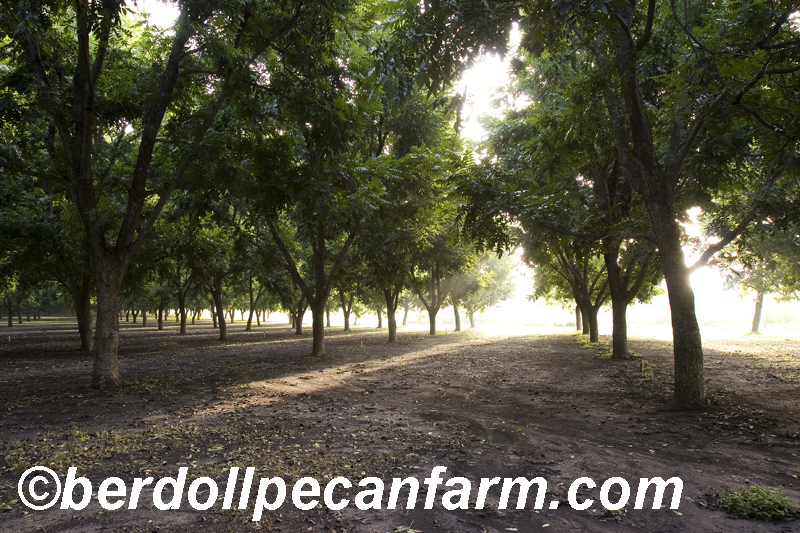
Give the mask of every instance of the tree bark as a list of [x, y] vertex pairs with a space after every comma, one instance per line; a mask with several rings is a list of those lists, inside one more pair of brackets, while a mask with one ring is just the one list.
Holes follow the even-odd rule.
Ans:
[[219, 341], [227, 341], [227, 332], [224, 307], [223, 306], [221, 276], [215, 276], [215, 285], [212, 291], [212, 298], [213, 298], [216, 310], [217, 323], [219, 331]]
[[142, 323], [142, 327], [147, 327], [147, 313], [145, 309], [142, 309], [141, 312]]
[[454, 303], [453, 306], [455, 323], [455, 327], [454, 331], [461, 331], [461, 323], [459, 309], [456, 303]]
[[293, 315], [295, 331], [296, 335], [303, 335], [303, 318], [307, 308], [305, 298], [301, 298], [297, 305], [297, 309], [295, 314]]
[[389, 288], [384, 288], [383, 291], [387, 309], [387, 323], [389, 334], [388, 343], [395, 343], [397, 335], [396, 310], [397, 306], [397, 297], [400, 291], [399, 290], [393, 291]]
[[428, 308], [429, 318], [429, 324], [430, 326], [429, 333], [432, 337], [436, 335], [436, 316], [438, 312], [438, 308]]
[[352, 294], [348, 302], [345, 297], [343, 292], [340, 288], [339, 292], [340, 300], [344, 318], [344, 331], [349, 333], [350, 329], [350, 324], [349, 320], [352, 308], [354, 297]]
[[612, 294], [612, 320], [613, 324], [612, 337], [612, 359], [630, 359], [630, 354], [627, 343], [627, 308], [629, 304], [624, 298], [614, 297]]
[[330, 306], [328, 305], [327, 304], [325, 308], [326, 322], [326, 327], [330, 328], [331, 326], [330, 313]]
[[587, 320], [588, 318], [589, 330], [589, 338], [590, 342], [599, 342], [598, 314], [599, 310], [599, 306], [595, 307], [594, 306], [589, 309]]
[[76, 313], [77, 317], [79, 333], [81, 342], [81, 351], [91, 352], [93, 348], [92, 325], [92, 316], [90, 295], [87, 289], [86, 291], [80, 291], [74, 295]]
[[325, 306], [324, 301], [313, 306], [310, 306], [312, 311], [312, 349], [311, 356], [316, 356], [321, 357], [326, 355], [325, 342]]
[[674, 401], [676, 408], [705, 408], [704, 387], [704, 358], [700, 331], [696, 316], [694, 296], [689, 277], [689, 271], [685, 262], [680, 240], [680, 230], [677, 222], [672, 215], [670, 208], [669, 212], [654, 210], [656, 216], [653, 225], [659, 249], [662, 268], [666, 282], [670, 305], [673, 332], [675, 380]]
[[185, 336], [186, 332], [187, 322], [187, 311], [185, 303], [186, 295], [185, 291], [178, 291], [178, 298], [180, 318], [180, 334]]
[[757, 294], [755, 305], [755, 311], [754, 316], [752, 321], [751, 332], [753, 334], [758, 334], [761, 321], [763, 305], [764, 297], [764, 292], [760, 290]]
[[407, 321], [410, 309], [408, 306], [404, 308], [404, 313], [402, 323], [403, 326], [407, 326]]
[[467, 313], [469, 318], [471, 328], [475, 328], [476, 326], [474, 318], [475, 311], [471, 311]]
[[583, 323], [582, 318], [580, 307], [576, 304], [575, 309], [576, 330], [581, 330], [582, 328]]
[[377, 329], [382, 329], [383, 326], [382, 321], [382, 311], [379, 307], [377, 310], [377, 312], [378, 324]]
[[122, 276], [125, 270], [124, 265], [105, 257], [101, 258], [95, 257], [95, 279], [97, 306], [97, 312], [94, 347], [94, 359], [92, 375], [92, 385], [97, 388], [116, 387], [122, 383], [118, 368], [119, 332], [119, 294], [121, 286]]
[[583, 310], [581, 310], [580, 315], [581, 313], [582, 328], [581, 328], [583, 336], [584, 335], [589, 335], [590, 333], [590, 326], [589, 322], [588, 313]]

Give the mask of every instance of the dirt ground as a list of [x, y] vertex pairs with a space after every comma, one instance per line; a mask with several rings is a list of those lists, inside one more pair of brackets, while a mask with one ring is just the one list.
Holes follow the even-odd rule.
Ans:
[[[310, 358], [310, 336], [297, 337], [285, 325], [271, 324], [247, 333], [239, 322], [230, 327], [230, 341], [220, 344], [209, 324], [190, 327], [188, 336], [179, 336], [173, 322], [164, 332], [123, 322], [120, 369], [126, 385], [112, 392], [89, 389], [91, 357], [76, 350], [77, 335], [74, 324], [48, 320], [0, 330], [0, 531], [262, 531], [350, 533], [452, 532], [561, 531], [800, 531], [800, 514], [790, 521], [762, 522], [732, 518], [715, 506], [718, 492], [749, 485], [784, 486], [788, 497], [800, 503], [800, 341], [758, 337], [706, 343], [707, 410], [690, 412], [666, 411], [672, 385], [671, 345], [660, 341], [632, 338], [630, 348], [644, 358], [618, 362], [603, 358], [603, 346], [582, 345], [574, 334], [493, 337], [475, 330], [429, 337], [422, 332], [400, 329], [398, 345], [386, 344], [386, 332], [364, 327], [348, 334], [334, 328], [328, 332], [328, 358]], [[92, 482], [95, 492], [103, 478], [117, 475], [130, 487], [134, 478], [176, 476], [181, 465], [189, 467], [188, 480], [207, 475], [219, 483], [221, 500], [230, 467], [256, 467], [256, 478], [282, 476], [290, 487], [299, 477], [312, 476], [324, 483], [339, 475], [356, 482], [367, 475], [382, 478], [387, 484], [382, 510], [359, 511], [353, 503], [338, 512], [319, 506], [307, 512], [293, 508], [290, 493], [284, 506], [252, 522], [254, 493], [246, 510], [222, 510], [221, 501], [208, 511], [193, 511], [184, 499], [180, 510], [160, 511], [152, 506], [152, 488], [144, 488], [137, 510], [104, 511], [94, 498], [86, 509], [33, 511], [20, 504], [16, 485], [23, 471], [34, 465], [49, 466], [63, 478], [71, 465]], [[449, 511], [442, 506], [440, 486], [433, 509], [423, 509], [427, 488], [422, 484], [415, 509], [385, 509], [391, 478], [415, 476], [421, 483], [435, 465], [448, 468], [443, 477], [464, 476], [474, 484], [469, 509]], [[479, 478], [544, 477], [548, 483], [547, 502], [560, 501], [558, 509], [533, 510], [533, 493], [524, 509], [498, 510], [499, 488], [490, 491], [485, 509], [474, 508]], [[639, 477], [680, 477], [684, 484], [680, 509], [632, 509]], [[627, 506], [614, 513], [599, 506], [599, 486], [613, 475], [628, 479], [633, 494]], [[584, 512], [569, 508], [566, 492], [573, 480], [585, 476], [595, 479], [598, 488], [578, 493], [596, 503]], [[356, 496], [357, 488], [336, 490], [337, 499]]]

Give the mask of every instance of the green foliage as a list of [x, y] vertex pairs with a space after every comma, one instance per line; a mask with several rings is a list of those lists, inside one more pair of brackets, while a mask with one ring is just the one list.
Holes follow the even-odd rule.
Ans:
[[747, 488], [743, 487], [735, 491], [727, 491], [720, 493], [717, 499], [718, 506], [730, 513], [743, 518], [771, 521], [793, 518], [798, 509], [796, 504], [786, 497], [783, 488], [762, 487], [757, 485]]

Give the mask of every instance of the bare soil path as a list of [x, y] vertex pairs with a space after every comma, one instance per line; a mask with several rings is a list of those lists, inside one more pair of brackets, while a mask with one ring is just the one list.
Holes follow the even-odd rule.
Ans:
[[[715, 496], [722, 490], [750, 485], [785, 486], [787, 496], [800, 503], [800, 342], [759, 338], [707, 343], [706, 373], [710, 407], [700, 412], [666, 411], [672, 384], [671, 345], [660, 341], [633, 338], [630, 348], [645, 358], [619, 362], [601, 357], [602, 347], [580, 345], [572, 334], [493, 337], [475, 330], [429, 337], [422, 332], [400, 330], [398, 345], [387, 345], [384, 332], [369, 328], [347, 333], [332, 329], [327, 342], [329, 358], [309, 358], [310, 338], [296, 336], [284, 325], [261, 326], [248, 334], [240, 323], [231, 326], [229, 343], [219, 343], [209, 324], [190, 327], [188, 336], [179, 336], [173, 323], [165, 332], [123, 323], [120, 369], [127, 385], [111, 393], [88, 388], [91, 358], [75, 350], [77, 335], [73, 324], [49, 321], [1, 330], [0, 341], [0, 531], [178, 531], [439, 532], [572, 531], [800, 531], [800, 519], [769, 523], [731, 518], [715, 506]], [[144, 489], [137, 510], [104, 511], [94, 499], [85, 510], [28, 511], [18, 500], [16, 484], [23, 471], [33, 465], [49, 466], [63, 477], [70, 465], [97, 485], [107, 476], [119, 476], [130, 486], [133, 478], [175, 476], [180, 466], [189, 466], [189, 480], [206, 475], [218, 481], [221, 499], [230, 467], [256, 467], [256, 478], [282, 476], [289, 484], [306, 475], [322, 482], [341, 475], [355, 481], [367, 476], [381, 477], [387, 484], [382, 510], [359, 511], [353, 504], [338, 512], [320, 506], [307, 512], [292, 508], [290, 495], [282, 508], [252, 522], [252, 499], [249, 509], [195, 511], [184, 501], [180, 510], [160, 511], [152, 507], [152, 489]], [[416, 509], [385, 509], [392, 477], [427, 478], [435, 465], [448, 468], [444, 477], [463, 476], [474, 482], [470, 508], [448, 512], [441, 504], [442, 486], [432, 510], [423, 509], [426, 487], [422, 484]], [[525, 510], [498, 510], [499, 488], [490, 491], [485, 509], [473, 508], [479, 478], [544, 476], [548, 483], [547, 502], [559, 500], [558, 509], [533, 510], [533, 492]], [[567, 491], [573, 479], [593, 477], [599, 487], [580, 495], [598, 500], [600, 484], [614, 475], [629, 480], [633, 494], [627, 507], [611, 513], [598, 505], [581, 512], [567, 506]], [[632, 509], [639, 477], [680, 477], [684, 483], [680, 510]], [[337, 491], [337, 498], [356, 496], [357, 488]]]

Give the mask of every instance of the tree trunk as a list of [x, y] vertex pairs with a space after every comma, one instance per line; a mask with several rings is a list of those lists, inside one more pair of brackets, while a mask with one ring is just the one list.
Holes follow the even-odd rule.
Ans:
[[581, 330], [582, 328], [583, 323], [582, 318], [580, 307], [576, 304], [575, 309], [576, 330]]
[[94, 359], [92, 377], [92, 386], [100, 388], [119, 386], [122, 382], [119, 372], [118, 364], [119, 336], [119, 294], [125, 266], [103, 257], [104, 261], [95, 260], [95, 278], [97, 309], [94, 348]]
[[9, 327], [13, 327], [13, 305], [8, 303], [7, 307], [8, 313], [7, 322], [7, 326]]
[[187, 311], [185, 303], [186, 295], [185, 291], [179, 291], [178, 294], [179, 305], [180, 321], [180, 335], [186, 335], [187, 317]]
[[612, 294], [612, 318], [613, 322], [612, 339], [612, 359], [629, 359], [630, 355], [627, 343], [627, 320], [626, 316], [628, 303], [624, 298], [615, 298]]
[[580, 312], [581, 316], [582, 326], [582, 334], [585, 335], [589, 335], [590, 333], [590, 326], [589, 322], [588, 313], [582, 310]]
[[350, 325], [349, 320], [353, 302], [353, 295], [348, 302], [345, 298], [344, 294], [340, 289], [339, 291], [340, 301], [343, 313], [344, 319], [344, 331], [349, 333], [350, 329]]
[[326, 355], [325, 344], [325, 307], [324, 303], [320, 305], [311, 306], [312, 314], [312, 332], [313, 336], [311, 356], [317, 356], [321, 357]]
[[599, 310], [599, 306], [596, 307], [591, 307], [588, 312], [589, 336], [589, 342], [599, 342], [598, 314]]
[[474, 318], [475, 311], [469, 311], [468, 314], [469, 319], [471, 328], [475, 328], [476, 326]]
[[407, 326], [407, 321], [410, 309], [407, 305], [404, 309], [404, 314], [403, 318], [402, 323], [403, 326]]
[[764, 291], [758, 291], [755, 306], [755, 311], [754, 316], [752, 321], [751, 332], [753, 334], [758, 334], [761, 321], [763, 305], [764, 295]]
[[217, 323], [219, 330], [219, 341], [227, 341], [227, 332], [225, 318], [225, 312], [223, 307], [221, 283], [215, 283], [216, 286], [212, 292], [212, 296], [216, 309]]
[[295, 322], [294, 324], [295, 330], [296, 335], [303, 335], [303, 319], [306, 309], [305, 300], [301, 299], [297, 306], [297, 310], [293, 318]]
[[125, 321], [128, 322], [130, 321], [130, 310], [126, 310], [125, 313]]
[[81, 290], [74, 296], [77, 319], [82, 351], [91, 352], [93, 348], [92, 325], [92, 318], [90, 294], [87, 286], [87, 290]]
[[379, 307], [377, 310], [377, 312], [378, 324], [377, 329], [382, 329], [383, 326], [382, 321], [382, 311]]
[[213, 330], [218, 328], [218, 324], [216, 310], [216, 306], [215, 302], [214, 303], [212, 299], [212, 302], [213, 305], [211, 310]]
[[142, 309], [141, 313], [142, 323], [142, 327], [146, 327], [147, 325], [147, 313], [145, 309]]
[[23, 324], [22, 311], [21, 305], [18, 304], [16, 310], [17, 310], [18, 320], [18, 324]]
[[396, 311], [396, 297], [391, 289], [383, 289], [384, 297], [387, 308], [387, 323], [389, 334], [389, 343], [395, 343], [397, 334]]
[[249, 279], [249, 313], [246, 325], [246, 331], [252, 331], [252, 320], [255, 309], [255, 301], [253, 287], [253, 281], [252, 276]]
[[157, 318], [157, 329], [160, 331], [164, 330], [163, 329], [163, 307], [159, 305], [158, 309]]
[[133, 310], [132, 313], [132, 321], [134, 325], [135, 323], [136, 325], [139, 314], [139, 311], [137, 310]]
[[662, 268], [667, 286], [672, 320], [675, 374], [674, 406], [678, 408], [705, 408], [704, 387], [704, 360], [700, 330], [696, 316], [694, 296], [689, 279], [689, 271], [686, 265], [680, 240], [680, 231], [671, 209], [652, 214], [654, 231], [659, 249]]
[[328, 305], [327, 304], [325, 308], [326, 322], [326, 327], [330, 328], [331, 326], [330, 313], [330, 306]]
[[454, 331], [461, 331], [461, 323], [458, 305], [454, 303], [453, 306], [455, 323], [455, 327]]
[[430, 329], [428, 333], [432, 336], [436, 336], [436, 316], [438, 312], [438, 308], [428, 308]]

